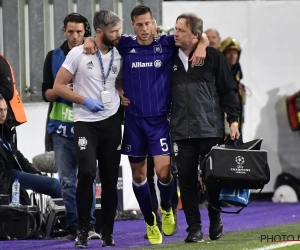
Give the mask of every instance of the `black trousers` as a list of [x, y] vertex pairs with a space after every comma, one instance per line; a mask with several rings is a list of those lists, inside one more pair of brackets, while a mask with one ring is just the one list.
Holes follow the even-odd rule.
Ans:
[[102, 121], [92, 122], [75, 122], [74, 129], [74, 137], [76, 158], [78, 165], [78, 174], [77, 193], [76, 193], [78, 217], [78, 229], [89, 231], [90, 214], [93, 198], [93, 184], [96, 174], [96, 160], [98, 160], [99, 172], [101, 183], [101, 187], [102, 191], [101, 195], [102, 223], [102, 235], [113, 234], [113, 228], [118, 199], [117, 192], [117, 186], [119, 167], [121, 155], [121, 120], [119, 115], [118, 113]]
[[[189, 229], [201, 229], [201, 218], [199, 209], [198, 194], [198, 182], [199, 184], [198, 175], [199, 177], [198, 171], [199, 161], [201, 162], [204, 157], [210, 150], [214, 145], [223, 143], [223, 138], [194, 138], [192, 139], [186, 139], [175, 141], [173, 144], [173, 148], [176, 143], [179, 149], [175, 151], [175, 159], [178, 171], [179, 185], [181, 197], [182, 204], [186, 219]], [[210, 201], [215, 207], [220, 207], [219, 197], [220, 189], [214, 185], [207, 187], [207, 189]]]

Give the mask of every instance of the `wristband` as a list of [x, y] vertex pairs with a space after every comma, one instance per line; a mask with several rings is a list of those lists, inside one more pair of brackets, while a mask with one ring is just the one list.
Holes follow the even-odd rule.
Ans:
[[234, 126], [238, 127], [238, 122], [232, 122], [229, 126], [229, 127]]

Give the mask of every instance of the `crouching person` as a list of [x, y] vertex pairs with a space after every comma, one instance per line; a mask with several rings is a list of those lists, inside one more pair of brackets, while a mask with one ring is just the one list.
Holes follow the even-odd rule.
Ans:
[[34, 191], [40, 193], [50, 196], [53, 198], [61, 198], [61, 186], [58, 180], [54, 178], [43, 176], [41, 174], [23, 155], [10, 140], [12, 131], [9, 127], [6, 122], [9, 118], [7, 114], [7, 104], [5, 100], [0, 93], [0, 127], [1, 131], [0, 136], [0, 172], [1, 180], [5, 180], [0, 185], [0, 193], [6, 194], [11, 192], [11, 185], [14, 180], [18, 178], [20, 185], [20, 189], [29, 189]]

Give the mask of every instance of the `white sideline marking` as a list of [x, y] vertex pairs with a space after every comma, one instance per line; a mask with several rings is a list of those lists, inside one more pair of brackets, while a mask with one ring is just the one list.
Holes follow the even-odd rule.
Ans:
[[261, 247], [263, 248], [257, 248], [251, 250], [266, 250], [275, 249], [288, 246], [298, 244], [300, 244], [300, 242], [296, 241], [298, 242], [283, 242], [272, 245]]

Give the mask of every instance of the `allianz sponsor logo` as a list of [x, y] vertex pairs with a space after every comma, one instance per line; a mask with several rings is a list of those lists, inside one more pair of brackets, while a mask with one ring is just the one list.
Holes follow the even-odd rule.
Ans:
[[161, 60], [156, 60], [153, 62], [132, 62], [132, 68], [139, 68], [150, 67], [154, 67], [158, 68], [161, 67], [162, 63]]

